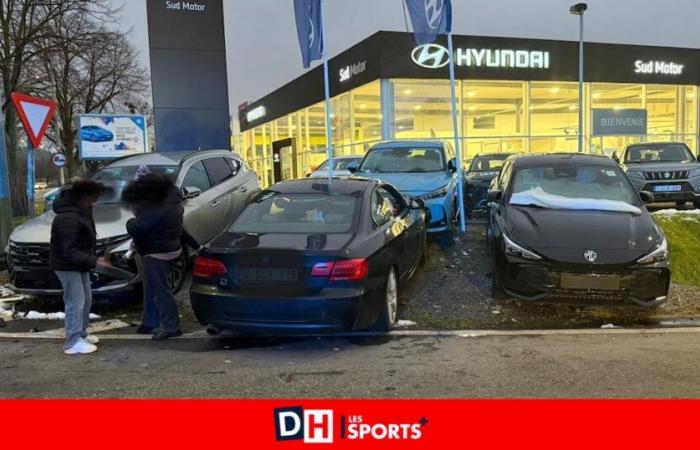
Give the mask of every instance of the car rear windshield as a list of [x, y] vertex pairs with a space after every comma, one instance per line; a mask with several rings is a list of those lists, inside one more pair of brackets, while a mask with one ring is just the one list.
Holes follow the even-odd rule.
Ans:
[[360, 199], [349, 195], [307, 194], [283, 194], [271, 192], [266, 192], [249, 204], [231, 226], [229, 231], [240, 233], [303, 233], [307, 234], [322, 233], [344, 233], [351, 230]]
[[631, 146], [626, 153], [626, 163], [647, 163], [670, 162], [688, 162], [693, 161], [693, 156], [685, 145], [681, 144], [662, 144], [658, 145]]
[[119, 203], [121, 199], [121, 194], [128, 184], [135, 179], [138, 175], [142, 176], [149, 173], [154, 173], [167, 176], [175, 181], [179, 170], [179, 166], [145, 165], [128, 166], [106, 167], [95, 174], [92, 178], [95, 181], [102, 183], [109, 188], [98, 200], [96, 204], [108, 204]]
[[509, 155], [490, 155], [486, 156], [479, 156], [475, 157], [470, 166], [470, 172], [483, 172], [500, 171], [505, 162]]
[[616, 167], [573, 164], [546, 165], [521, 169], [516, 172], [512, 185], [510, 204], [516, 205], [558, 209], [581, 209], [637, 212], [640, 205], [636, 194], [620, 169]]
[[446, 163], [442, 148], [436, 147], [428, 147], [424, 148], [382, 148], [371, 150], [365, 158], [360, 167], [358, 172], [365, 173], [398, 173], [425, 172], [438, 172], [446, 170]]
[[[362, 158], [346, 158], [340, 159], [334, 159], [334, 170], [346, 170], [349, 165], [355, 162], [360, 162]], [[316, 170], [328, 170], [328, 161], [323, 162]]]

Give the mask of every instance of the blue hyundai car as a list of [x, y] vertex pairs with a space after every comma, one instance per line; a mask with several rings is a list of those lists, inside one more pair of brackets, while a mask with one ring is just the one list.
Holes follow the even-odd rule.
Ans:
[[80, 132], [80, 136], [82, 141], [93, 142], [108, 142], [113, 140], [114, 136], [112, 132], [101, 127], [94, 125], [89, 125], [81, 127]]
[[457, 166], [453, 148], [447, 143], [427, 140], [425, 141], [391, 141], [375, 145], [367, 153], [361, 163], [349, 166], [348, 169], [358, 176], [381, 180], [394, 186], [406, 197], [422, 200], [431, 213], [427, 233], [440, 233], [451, 232], [458, 216], [458, 187]]

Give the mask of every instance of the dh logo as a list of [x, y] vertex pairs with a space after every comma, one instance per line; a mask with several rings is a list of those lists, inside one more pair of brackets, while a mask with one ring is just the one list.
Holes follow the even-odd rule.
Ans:
[[444, 8], [444, 0], [425, 0], [425, 9], [426, 17], [428, 25], [431, 29], [436, 29], [440, 23], [442, 16]]
[[412, 53], [412, 58], [415, 63], [420, 66], [431, 69], [435, 69], [443, 67], [449, 64], [450, 55], [448, 49], [438, 44], [424, 44], [415, 48]]
[[299, 440], [303, 440], [304, 443], [313, 444], [333, 443], [333, 410], [305, 410], [301, 407], [291, 407], [274, 409], [275, 431], [277, 441]]

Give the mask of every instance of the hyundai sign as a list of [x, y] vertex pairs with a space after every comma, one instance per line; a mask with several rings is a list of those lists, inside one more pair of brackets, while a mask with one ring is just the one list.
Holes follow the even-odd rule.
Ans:
[[[507, 49], [463, 48], [457, 48], [454, 53], [455, 65], [459, 67], [478, 67], [532, 69], [550, 69], [550, 53], [546, 51], [535, 51]], [[449, 52], [447, 48], [438, 44], [426, 44], [414, 48], [411, 55], [414, 63], [424, 68], [435, 69], [443, 67], [449, 64]]]
[[80, 115], [78, 134], [79, 134], [80, 160], [110, 160], [127, 156], [146, 153], [148, 149], [148, 140], [146, 122], [144, 116], [132, 115]]
[[647, 109], [593, 109], [593, 136], [623, 135], [647, 135]]

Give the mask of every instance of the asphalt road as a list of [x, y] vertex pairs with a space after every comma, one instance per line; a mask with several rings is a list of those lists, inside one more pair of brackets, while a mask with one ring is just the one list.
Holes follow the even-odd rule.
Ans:
[[104, 340], [98, 353], [81, 357], [67, 357], [62, 354], [60, 341], [43, 339], [0, 339], [0, 397], [25, 398], [243, 398], [247, 397], [266, 398], [462, 398], [603, 397], [607, 398], [700, 397], [700, 331], [675, 329], [664, 331], [601, 330], [552, 332], [558, 334], [464, 335], [427, 336], [281, 339], [242, 339], [206, 338], [180, 339], [162, 343], [139, 340]]

